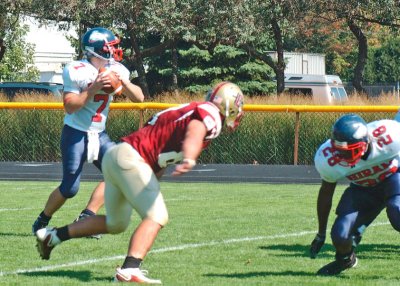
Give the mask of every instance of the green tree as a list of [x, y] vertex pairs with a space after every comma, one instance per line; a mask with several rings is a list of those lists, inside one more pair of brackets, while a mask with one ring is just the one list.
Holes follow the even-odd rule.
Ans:
[[34, 65], [34, 45], [26, 42], [24, 38], [28, 31], [28, 25], [21, 25], [19, 18], [20, 17], [9, 14], [7, 15], [8, 19], [12, 25], [11, 25], [3, 31], [4, 35], [4, 44], [7, 48], [0, 63], [0, 81], [35, 81], [39, 79], [39, 71]]
[[[264, 62], [272, 68], [276, 76], [276, 86], [278, 94], [284, 92], [284, 73], [286, 66], [284, 56], [284, 52], [288, 47], [285, 42], [292, 37], [293, 37], [297, 23], [302, 16], [304, 12], [308, 10], [307, 1], [297, 0], [273, 0], [261, 1], [243, 1], [243, 5], [247, 8], [252, 23], [243, 31], [249, 31], [246, 33], [239, 33], [241, 45], [250, 55]], [[265, 51], [276, 51], [277, 55], [277, 61], [274, 61]]]
[[371, 62], [370, 69], [374, 72], [371, 72], [375, 77], [370, 81], [375, 82], [396, 82], [400, 80], [400, 67], [397, 60], [400, 58], [400, 37], [394, 37], [389, 39], [379, 48], [374, 49], [371, 58]]
[[[191, 15], [183, 12], [187, 11], [187, 6], [190, 1], [176, 1], [172, 0], [160, 1], [151, 1], [139, 0], [135, 1], [127, 0], [103, 1], [56, 0], [51, 2], [38, 0], [32, 0], [32, 13], [43, 21], [52, 20], [65, 24], [59, 25], [62, 29], [73, 23], [77, 28], [80, 36], [89, 28], [99, 26], [103, 26], [109, 28], [120, 35], [123, 39], [122, 46], [124, 48], [125, 60], [124, 62], [130, 70], [136, 70], [138, 75], [138, 82], [146, 96], [150, 96], [149, 89], [146, 78], [146, 58], [156, 56], [161, 56], [165, 50], [173, 48], [176, 38], [182, 38], [184, 33], [181, 23], [186, 24], [182, 21]], [[148, 41], [149, 36], [159, 41]]]
[[314, 6], [311, 9], [315, 16], [324, 19], [329, 22], [333, 23], [337, 22], [346, 23], [348, 29], [357, 41], [357, 55], [351, 66], [354, 66], [352, 79], [353, 85], [358, 92], [363, 92], [362, 84], [369, 53], [368, 48], [369, 44], [368, 39], [369, 34], [374, 28], [374, 24], [390, 27], [394, 29], [399, 27], [399, 20], [398, 16], [400, 8], [397, 1], [393, 0], [379, 0], [369, 1], [347, 0], [334, 1], [322, 0], [317, 0], [312, 2]]
[[38, 70], [33, 65], [33, 61], [34, 47], [25, 42], [24, 37], [27, 33], [27, 27], [21, 25], [20, 20], [20, 16], [23, 12], [28, 10], [29, 4], [29, 0], [4, 0], [0, 2], [0, 81], [25, 81], [36, 80], [38, 77]]

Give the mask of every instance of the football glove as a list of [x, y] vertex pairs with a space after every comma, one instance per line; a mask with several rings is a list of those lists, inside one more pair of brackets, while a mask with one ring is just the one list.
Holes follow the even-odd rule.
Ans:
[[314, 239], [311, 244], [310, 249], [310, 258], [315, 259], [317, 255], [320, 251], [325, 242], [325, 240], [326, 236], [324, 235], [316, 234], [315, 238]]

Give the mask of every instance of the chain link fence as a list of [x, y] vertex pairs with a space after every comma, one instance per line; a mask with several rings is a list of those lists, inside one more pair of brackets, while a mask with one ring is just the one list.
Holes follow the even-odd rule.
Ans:
[[[271, 106], [264, 106], [261, 111], [259, 107], [249, 106], [237, 131], [233, 133], [225, 131], [217, 138], [211, 144], [200, 156], [199, 163], [204, 164], [233, 164], [312, 165], [315, 152], [320, 145], [329, 138], [332, 125], [339, 116], [348, 112], [356, 112], [369, 121], [385, 118], [392, 119], [397, 108], [368, 107], [353, 108], [349, 106], [332, 108], [328, 107], [318, 108], [299, 108], [300, 110], [291, 110], [287, 108], [278, 108]], [[0, 161], [39, 162], [61, 162], [61, 155], [59, 146], [64, 114], [62, 107], [58, 109], [13, 109], [0, 107]], [[118, 142], [120, 138], [136, 130], [149, 118], [161, 108], [138, 108], [140, 109], [127, 108], [111, 110], [107, 125], [107, 132], [113, 141]]]

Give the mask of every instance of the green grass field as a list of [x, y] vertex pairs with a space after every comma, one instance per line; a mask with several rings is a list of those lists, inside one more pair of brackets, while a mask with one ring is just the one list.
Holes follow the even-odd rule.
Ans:
[[[143, 268], [149, 270], [149, 277], [161, 279], [164, 285], [371, 285], [400, 285], [399, 247], [400, 235], [390, 227], [384, 211], [367, 230], [358, 251], [359, 265], [337, 277], [316, 277], [315, 272], [321, 267], [334, 259], [334, 250], [329, 238], [318, 259], [312, 260], [308, 257], [308, 248], [317, 228], [315, 204], [319, 185], [231, 184], [191, 183], [163, 183], [161, 187], [169, 210], [170, 222], [160, 233], [152, 250], [144, 261]], [[116, 266], [122, 264], [127, 248], [129, 238], [138, 221], [136, 214], [132, 216], [131, 224], [125, 233], [117, 235], [106, 235], [100, 240], [82, 238], [69, 241], [55, 248], [49, 261], [41, 261], [35, 247], [35, 239], [31, 232], [31, 224], [42, 209], [51, 190], [56, 186], [56, 182], [12, 182], [0, 181], [0, 285], [109, 285]], [[72, 222], [85, 205], [95, 183], [84, 182], [77, 196], [69, 201], [52, 219], [51, 224], [59, 226]], [[335, 206], [345, 186], [339, 186], [335, 195]], [[332, 210], [330, 225], [335, 217]]]

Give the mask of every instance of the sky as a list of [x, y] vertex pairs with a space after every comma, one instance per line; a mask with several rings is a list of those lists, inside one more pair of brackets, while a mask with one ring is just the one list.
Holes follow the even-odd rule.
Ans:
[[75, 51], [65, 36], [68, 34], [77, 37], [75, 31], [64, 32], [66, 31], [58, 31], [56, 25], [49, 25], [40, 27], [37, 21], [32, 18], [28, 17], [25, 21], [30, 27], [30, 31], [26, 37], [26, 41], [27, 41], [36, 45], [36, 52], [54, 52], [71, 53], [75, 53]]

